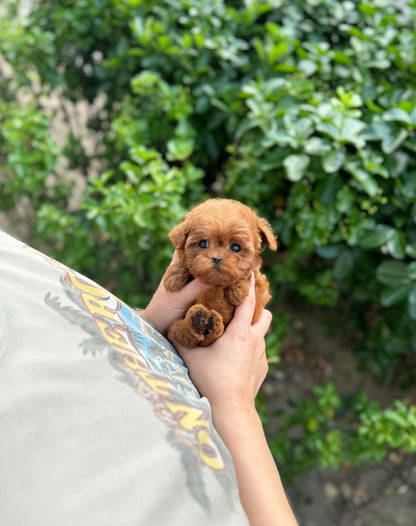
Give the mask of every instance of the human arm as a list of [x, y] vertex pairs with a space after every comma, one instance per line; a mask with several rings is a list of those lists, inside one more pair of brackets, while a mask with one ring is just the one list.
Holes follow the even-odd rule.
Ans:
[[209, 347], [189, 349], [176, 345], [188, 368], [191, 378], [201, 394], [207, 397], [211, 405], [214, 425], [230, 452], [235, 466], [241, 501], [252, 526], [296, 526], [297, 523], [286, 497], [283, 486], [265, 437], [260, 419], [255, 408], [255, 397], [267, 372], [264, 336], [271, 322], [271, 313], [264, 310], [260, 319], [255, 325], [251, 325], [255, 302], [254, 285], [252, 281], [249, 294], [245, 301], [237, 307], [233, 319], [222, 337]]

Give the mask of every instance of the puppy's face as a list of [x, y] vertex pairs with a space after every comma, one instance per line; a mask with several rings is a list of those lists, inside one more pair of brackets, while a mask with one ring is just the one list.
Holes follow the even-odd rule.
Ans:
[[247, 278], [250, 271], [259, 268], [261, 262], [258, 256], [265, 242], [275, 250], [276, 242], [270, 227], [267, 222], [257, 217], [251, 209], [235, 201], [222, 199], [208, 201], [196, 207], [188, 214], [183, 222], [172, 230], [170, 236], [180, 254], [182, 260], [192, 275], [207, 284], [217, 287], [229, 287], [243, 278]]
[[193, 276], [200, 278], [203, 282], [215, 286], [230, 286], [247, 274], [252, 269], [256, 252], [253, 232], [239, 220], [232, 218], [221, 218], [211, 217], [195, 223], [190, 230], [186, 241], [184, 253], [184, 262]]

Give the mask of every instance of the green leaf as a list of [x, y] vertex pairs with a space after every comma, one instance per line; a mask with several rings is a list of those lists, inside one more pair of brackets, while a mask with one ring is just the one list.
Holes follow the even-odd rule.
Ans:
[[317, 64], [313, 61], [308, 59], [303, 59], [299, 61], [298, 66], [299, 70], [306, 76], [304, 77], [309, 77], [313, 75], [317, 70], [318, 68]]
[[349, 117], [344, 120], [341, 130], [341, 134], [344, 140], [346, 140], [349, 142], [354, 142], [359, 134], [366, 128], [366, 124], [362, 121]]
[[333, 173], [338, 171], [342, 166], [344, 162], [345, 158], [345, 154], [343, 150], [334, 150], [328, 154], [324, 157], [322, 162], [324, 170], [328, 173]]
[[269, 130], [264, 136], [262, 142], [262, 146], [265, 148], [269, 148], [275, 145], [281, 145], [279, 146], [290, 144], [296, 145], [294, 139], [288, 134], [286, 130]]
[[401, 128], [399, 132], [396, 136], [390, 135], [385, 136], [382, 142], [382, 149], [384, 153], [389, 154], [395, 151], [403, 142], [408, 136], [408, 132], [405, 129]]
[[391, 130], [390, 125], [383, 121], [379, 120], [379, 118], [373, 118], [373, 121], [370, 126], [368, 126], [362, 135], [365, 140], [370, 141], [374, 141], [383, 140], [386, 136], [391, 135]]
[[334, 278], [341, 281], [351, 274], [354, 266], [354, 259], [351, 251], [346, 250], [341, 253], [336, 262], [334, 268]]
[[395, 107], [397, 108], [392, 108], [385, 112], [382, 117], [386, 121], [397, 121], [408, 124], [412, 124], [411, 117], [407, 112], [400, 108]]
[[378, 187], [376, 180], [365, 171], [358, 168], [354, 168], [351, 172], [354, 177], [361, 185], [368, 195], [374, 197], [377, 195]]
[[315, 249], [316, 254], [320, 257], [326, 259], [333, 259], [341, 255], [342, 246], [340, 245], [325, 245], [321, 246], [316, 246]]
[[406, 244], [406, 240], [403, 232], [396, 230], [391, 238], [387, 242], [387, 247], [390, 253], [394, 258], [399, 259], [404, 259], [405, 255]]
[[261, 165], [261, 170], [264, 171], [272, 170], [276, 168], [281, 167], [285, 158], [285, 153], [283, 149], [279, 149], [275, 148], [270, 154], [265, 157]]
[[301, 139], [306, 139], [312, 134], [313, 130], [313, 123], [311, 119], [306, 117], [300, 119], [296, 122], [294, 127], [294, 131], [296, 138]]
[[289, 180], [295, 182], [301, 180], [309, 164], [310, 160], [308, 156], [301, 154], [299, 155], [295, 154], [290, 155], [284, 160], [283, 165], [286, 171], [286, 174]]
[[360, 246], [364, 249], [372, 249], [377, 248], [386, 243], [390, 239], [391, 239], [395, 232], [393, 228], [386, 225], [376, 225], [374, 229], [370, 232], [363, 236], [360, 241]]
[[[416, 244], [414, 241], [413, 243], [409, 242], [406, 246], [406, 255], [414, 259], [416, 259]], [[415, 212], [416, 210], [416, 205], [415, 207]], [[416, 218], [416, 213], [415, 216]]]
[[386, 409], [384, 413], [384, 414], [387, 419], [391, 421], [399, 427], [405, 429], [408, 427], [408, 423], [406, 419], [400, 414], [399, 413], [392, 409]]
[[306, 143], [304, 147], [304, 151], [308, 154], [312, 155], [323, 156], [330, 152], [332, 147], [329, 143], [329, 141], [323, 138], [317, 137], [311, 137]]
[[318, 130], [327, 135], [336, 141], [340, 140], [341, 136], [340, 132], [337, 127], [332, 124], [333, 123], [325, 122], [320, 122], [317, 126], [317, 130]]
[[286, 41], [282, 41], [275, 45], [271, 46], [271, 48], [268, 54], [268, 58], [269, 64], [274, 64], [278, 58], [280, 58], [285, 55], [290, 51], [290, 44]]
[[361, 96], [356, 93], [351, 92], [347, 92], [343, 87], [339, 87], [336, 91], [338, 96], [343, 103], [347, 108], [355, 108], [360, 107], [364, 104], [363, 103]]
[[337, 209], [342, 213], [348, 213], [351, 209], [353, 205], [355, 197], [349, 186], [345, 185], [338, 191], [336, 198], [336, 205]]
[[416, 280], [416, 261], [414, 261], [409, 264], [407, 268], [409, 278], [413, 280]]
[[196, 134], [195, 130], [191, 123], [190, 124], [189, 120], [183, 119], [185, 120], [180, 121], [177, 126], [175, 132], [177, 136], [183, 138], [187, 138], [194, 137]]
[[416, 289], [414, 286], [410, 291], [408, 297], [408, 312], [412, 319], [416, 320]]
[[408, 275], [408, 269], [406, 264], [402, 262], [392, 260], [388, 260], [382, 262], [378, 267], [376, 271], [376, 277], [378, 281], [382, 283], [387, 285], [394, 286], [405, 284], [409, 282]]
[[406, 299], [409, 293], [409, 286], [401, 286], [396, 288], [388, 287], [384, 289], [381, 294], [380, 301], [382, 305], [386, 307], [390, 307]]
[[194, 141], [191, 139], [176, 138], [171, 140], [167, 142], [168, 153], [166, 157], [169, 161], [173, 161], [177, 160], [182, 161], [188, 158], [192, 154], [194, 146]]

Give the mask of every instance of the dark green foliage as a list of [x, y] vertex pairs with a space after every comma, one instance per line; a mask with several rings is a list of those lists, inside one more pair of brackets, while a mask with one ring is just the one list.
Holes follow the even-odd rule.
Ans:
[[355, 465], [365, 462], [382, 460], [392, 448], [416, 452], [416, 437], [414, 431], [416, 427], [416, 407], [410, 405], [408, 401], [396, 401], [393, 408], [382, 409], [378, 403], [370, 402], [365, 394], [361, 393], [347, 397], [341, 397], [331, 382], [323, 386], [317, 386], [313, 391], [313, 397], [309, 399], [293, 399], [293, 412], [280, 415], [282, 425], [274, 438], [270, 439], [270, 446], [276, 458], [280, 460], [280, 468], [285, 475], [290, 478], [316, 466], [337, 468], [343, 465]]
[[[270, 220], [280, 240], [280, 257], [268, 256], [267, 270], [276, 298], [282, 285], [299, 298], [321, 306], [350, 305], [348, 323], [361, 329], [363, 337], [359, 350], [360, 367], [385, 378], [405, 369], [404, 382], [414, 381], [416, 374], [415, 322], [416, 318], [416, 75], [416, 2], [377, 0], [260, 0], [256, 1], [190, 0], [145, 1], [139, 0], [38, 0], [25, 22], [5, 15], [0, 23], [0, 52], [13, 67], [13, 77], [0, 79], [0, 210], [9, 210], [24, 196], [30, 199], [36, 214], [33, 227], [34, 239], [47, 244], [54, 255], [112, 289], [131, 304], [145, 303], [159, 280], [172, 252], [166, 234], [191, 205], [209, 195], [223, 195], [244, 201]], [[50, 138], [50, 120], [42, 109], [42, 100], [54, 93], [61, 102], [83, 100], [100, 105], [87, 124], [99, 147], [92, 154], [73, 125], [61, 152]], [[61, 153], [84, 180], [85, 190], [79, 207], [71, 205], [71, 186], [63, 180], [56, 160]], [[15, 94], [24, 87], [30, 88], [33, 95], [29, 106], [18, 105]], [[100, 175], [89, 175], [98, 162]], [[8, 1], [10, 9], [20, 3]]]

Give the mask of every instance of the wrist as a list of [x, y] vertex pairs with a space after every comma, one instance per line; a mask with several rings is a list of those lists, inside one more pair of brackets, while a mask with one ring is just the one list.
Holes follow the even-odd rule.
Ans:
[[242, 426], [246, 425], [251, 426], [259, 424], [262, 425], [253, 400], [253, 403], [244, 405], [228, 404], [224, 404], [211, 406], [212, 414], [214, 425], [219, 431], [228, 428], [237, 430]]

